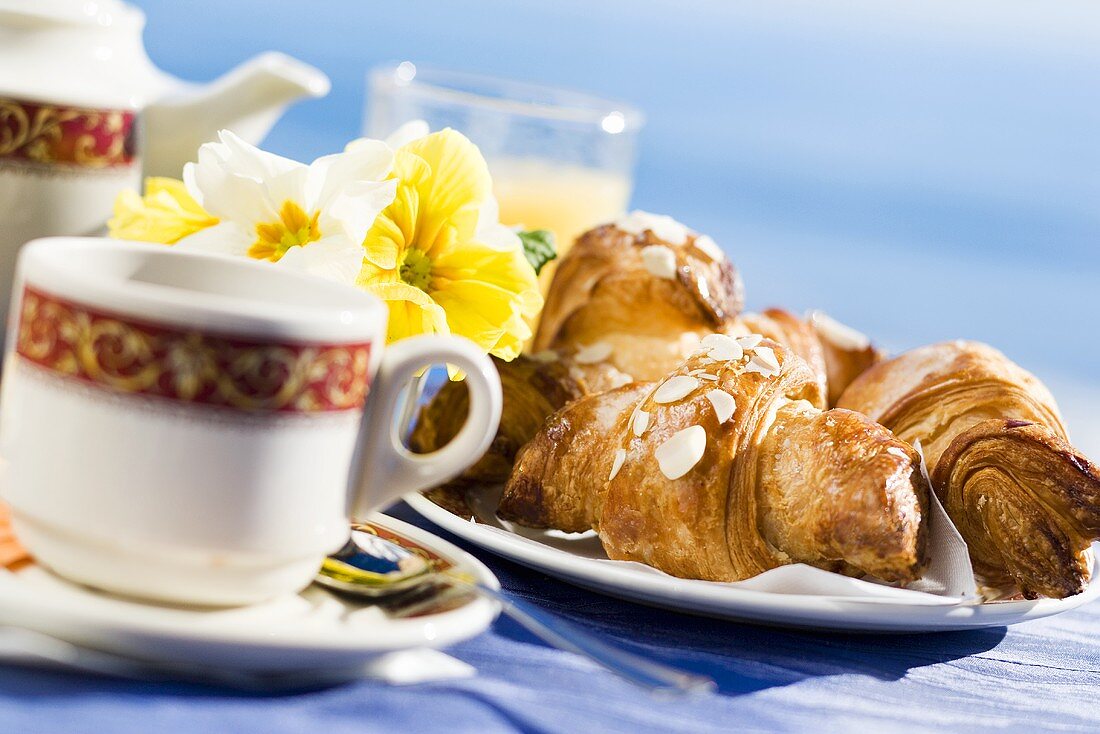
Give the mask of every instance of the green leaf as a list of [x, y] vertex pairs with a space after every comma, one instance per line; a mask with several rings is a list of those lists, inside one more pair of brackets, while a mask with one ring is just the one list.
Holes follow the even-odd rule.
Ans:
[[541, 229], [524, 231], [517, 233], [523, 245], [524, 253], [526, 258], [538, 275], [544, 265], [557, 257], [554, 234], [548, 230]]

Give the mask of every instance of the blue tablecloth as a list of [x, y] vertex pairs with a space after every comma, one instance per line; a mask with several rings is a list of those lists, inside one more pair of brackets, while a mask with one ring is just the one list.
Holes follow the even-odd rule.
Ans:
[[[1100, 689], [1100, 604], [1011, 628], [931, 635], [875, 636], [794, 632], [697, 618], [631, 604], [585, 591], [478, 551], [498, 576], [507, 591], [594, 630], [625, 647], [716, 678], [719, 692], [693, 700], [657, 701], [575, 655], [551, 649], [506, 618], [498, 619], [489, 631], [449, 650], [479, 670], [477, 678], [395, 688], [367, 681], [293, 695], [248, 695], [195, 685], [137, 683], [0, 667], [0, 732], [5, 734], [233, 732], [237, 734], [407, 732], [637, 732], [1022, 730], [1095, 731], [1100, 728], [1096, 699]], [[430, 529], [473, 551], [401, 505], [390, 513]]]

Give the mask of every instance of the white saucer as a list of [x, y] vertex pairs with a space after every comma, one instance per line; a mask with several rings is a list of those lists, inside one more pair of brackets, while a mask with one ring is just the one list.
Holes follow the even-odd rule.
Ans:
[[1060, 600], [1048, 599], [991, 602], [983, 604], [937, 603], [936, 598], [914, 593], [910, 602], [902, 594], [874, 598], [827, 596], [734, 588], [725, 584], [671, 577], [638, 564], [608, 560], [593, 532], [577, 535], [515, 527], [500, 522], [485, 507], [473, 507], [480, 522], [457, 516], [422, 495], [409, 495], [404, 500], [416, 511], [439, 526], [472, 543], [521, 564], [582, 587], [615, 597], [687, 613], [775, 626], [813, 629], [881, 633], [903, 633], [960, 630], [1007, 625], [1057, 614], [1080, 606], [1100, 595], [1100, 583], [1094, 583], [1081, 595]]
[[[215, 666], [222, 669], [269, 673], [353, 669], [384, 653], [413, 648], [440, 648], [472, 637], [484, 631], [500, 611], [497, 603], [476, 595], [434, 597], [429, 604], [416, 610], [416, 615], [394, 620], [377, 607], [358, 604], [313, 586], [298, 594], [245, 608], [200, 608], [150, 604], [106, 594], [64, 580], [30, 561], [14, 571], [0, 568], [0, 624], [30, 629], [81, 646], [155, 662]], [[460, 549], [423, 530], [381, 514], [371, 515], [370, 524], [378, 531], [405, 546], [440, 559], [492, 587], [499, 588], [497, 579], [482, 563]]]

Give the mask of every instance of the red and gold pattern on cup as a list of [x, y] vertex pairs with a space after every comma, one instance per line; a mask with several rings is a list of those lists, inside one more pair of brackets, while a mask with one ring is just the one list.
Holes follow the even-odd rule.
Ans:
[[249, 412], [324, 413], [362, 409], [369, 387], [370, 343], [300, 345], [262, 343], [243, 338], [231, 338], [147, 323], [94, 310], [28, 286], [24, 289], [16, 348], [19, 356], [55, 374], [118, 393], [160, 398], [188, 404]]
[[137, 131], [134, 112], [126, 110], [102, 110], [45, 104], [0, 97], [0, 166], [65, 167], [84, 169], [115, 169], [131, 166], [136, 156]]

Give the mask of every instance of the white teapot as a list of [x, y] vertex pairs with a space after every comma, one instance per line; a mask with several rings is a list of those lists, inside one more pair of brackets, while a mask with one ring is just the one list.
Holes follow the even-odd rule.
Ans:
[[103, 227], [119, 190], [140, 187], [142, 174], [180, 177], [183, 164], [194, 157], [200, 144], [215, 138], [218, 130], [226, 127], [250, 142], [260, 142], [288, 104], [301, 97], [321, 97], [329, 91], [329, 80], [321, 71], [279, 53], [268, 53], [255, 58], [208, 85], [192, 85], [157, 70], [146, 55], [142, 39], [144, 13], [118, 0], [0, 0], [0, 318], [7, 308], [16, 252], [25, 241], [45, 235], [88, 234]]

